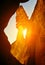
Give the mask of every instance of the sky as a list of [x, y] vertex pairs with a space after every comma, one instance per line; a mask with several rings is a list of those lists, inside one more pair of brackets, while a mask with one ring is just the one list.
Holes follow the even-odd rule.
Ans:
[[[9, 22], [4, 30], [4, 32], [8, 38], [8, 40], [10, 43], [11, 44], [15, 41], [16, 41], [17, 36], [18, 32], [18, 29], [16, 27], [16, 12], [10, 17]], [[29, 1], [24, 3], [20, 3], [20, 5], [22, 5], [27, 14], [29, 19], [30, 19], [31, 16], [34, 10], [35, 6], [37, 2], [37, 0], [29, 0]]]

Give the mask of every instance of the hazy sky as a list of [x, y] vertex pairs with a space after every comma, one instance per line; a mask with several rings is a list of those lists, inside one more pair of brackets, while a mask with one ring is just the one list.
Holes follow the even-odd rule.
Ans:
[[[8, 40], [10, 43], [11, 44], [15, 41], [17, 36], [18, 30], [16, 27], [16, 21], [15, 16], [16, 18], [16, 13], [14, 13], [9, 20], [9, 24], [8, 22], [7, 26], [4, 30], [4, 31], [8, 38]], [[27, 14], [29, 19], [30, 19], [31, 16], [33, 11], [34, 11], [35, 3], [36, 5], [37, 0], [29, 0], [28, 2], [24, 3], [20, 3], [20, 5], [22, 5], [25, 10]]]

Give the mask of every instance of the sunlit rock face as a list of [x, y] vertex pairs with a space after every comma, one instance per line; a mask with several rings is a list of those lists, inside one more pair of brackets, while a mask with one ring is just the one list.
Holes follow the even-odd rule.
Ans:
[[[21, 6], [17, 9], [16, 14], [16, 19], [17, 25], [16, 26], [18, 29], [17, 39], [16, 42], [13, 43], [11, 47], [11, 54], [22, 64], [26, 63], [28, 58], [30, 54], [29, 50], [30, 48], [29, 47], [31, 46], [28, 46], [32, 44], [29, 44], [30, 39], [31, 35], [31, 28], [29, 23], [28, 18], [23, 7]], [[26, 33], [26, 36], [25, 39], [23, 33], [25, 29]], [[25, 33], [24, 32], [24, 34], [25, 34]]]
[[[45, 49], [44, 51], [45, 47], [45, 1], [43, 0], [36, 0], [38, 1], [34, 11], [30, 20], [30, 22], [31, 22], [35, 23], [33, 24], [34, 28], [36, 24], [36, 28], [38, 31], [38, 38], [36, 43], [35, 44], [35, 59], [36, 65], [45, 65]], [[36, 33], [37, 33], [37, 32], [36, 31]]]
[[[18, 30], [18, 32], [16, 42], [13, 43], [11, 47], [11, 54], [22, 64], [28, 63], [27, 62], [28, 58], [31, 56], [33, 56], [34, 48], [35, 43], [38, 36], [37, 24], [33, 23], [35, 22], [30, 22], [30, 20], [29, 20], [27, 15], [23, 7], [21, 6], [17, 9], [16, 14], [16, 22], [17, 22], [16, 26]], [[27, 29], [25, 40], [23, 34], [23, 32], [22, 34], [23, 30], [24, 30]], [[33, 40], [33, 41], [32, 42], [32, 40]]]
[[[16, 14], [16, 19], [17, 25], [16, 26], [18, 29], [17, 39], [16, 42], [13, 43], [11, 47], [11, 51], [10, 51], [13, 56], [22, 64], [28, 63], [27, 62], [28, 58], [31, 57], [35, 56], [35, 61], [36, 65], [45, 65], [45, 16], [44, 18], [45, 12], [45, 6], [43, 0], [38, 0], [37, 4], [34, 11], [30, 20], [28, 20], [28, 17], [25, 12], [22, 6], [17, 9]], [[27, 34], [25, 40], [22, 34], [22, 32], [24, 28], [27, 28]]]

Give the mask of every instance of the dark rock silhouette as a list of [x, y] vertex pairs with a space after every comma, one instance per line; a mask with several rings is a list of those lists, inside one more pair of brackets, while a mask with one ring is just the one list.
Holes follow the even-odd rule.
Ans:
[[26, 2], [28, 0], [21, 0], [23, 1], [19, 0], [0, 0], [0, 65], [22, 65], [10, 54], [10, 50], [11, 46], [9, 42], [8, 43], [8, 39], [4, 33], [4, 29], [7, 25], [10, 18], [15, 12], [18, 7], [19, 7], [19, 3], [22, 2]]

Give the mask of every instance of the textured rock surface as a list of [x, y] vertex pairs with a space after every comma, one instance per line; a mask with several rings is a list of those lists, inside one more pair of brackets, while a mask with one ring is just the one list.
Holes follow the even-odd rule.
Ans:
[[[30, 22], [31, 22], [35, 23], [33, 24], [35, 28], [35, 24], [36, 25], [36, 29], [37, 29], [39, 33], [38, 34], [38, 38], [35, 44], [35, 57], [36, 65], [45, 65], [45, 0], [36, 0], [38, 1], [34, 11], [30, 20]], [[37, 33], [37, 32], [36, 31], [36, 33]]]
[[[29, 26], [29, 29], [30, 29], [30, 27], [31, 27], [33, 33], [32, 33], [32, 38], [31, 38], [32, 41], [30, 41], [30, 37], [28, 39], [26, 39], [26, 41], [23, 41], [23, 39], [21, 38], [20, 37], [22, 36], [19, 37], [18, 39], [20, 38], [20, 41], [18, 40], [19, 43], [17, 43], [17, 41], [16, 42], [14, 42], [14, 44], [12, 45], [11, 52], [13, 54], [14, 57], [17, 57], [19, 61], [23, 64], [25, 63], [24, 57], [26, 56], [27, 57], [29, 55], [30, 56], [30, 59], [29, 60], [32, 58], [33, 61], [35, 62], [36, 65], [45, 65], [45, 0], [37, 0], [37, 3], [36, 6], [30, 20], [29, 21], [27, 16], [24, 10], [23, 7], [19, 7], [16, 12], [17, 13], [16, 20], [17, 20], [17, 28], [21, 29], [18, 27], [21, 25], [24, 27], [26, 26], [28, 27]], [[26, 51], [27, 53], [24, 52], [25, 51], [25, 46], [27, 48]], [[25, 45], [22, 45], [21, 47], [20, 42], [23, 44], [24, 43]], [[28, 62], [28, 65], [30, 65], [30, 61]], [[26, 44], [27, 43], [27, 40], [29, 41], [28, 43], [28, 45]], [[19, 60], [23, 59], [22, 61]], [[20, 48], [20, 51], [19, 51], [19, 48]], [[21, 51], [21, 49], [24, 49]], [[15, 55], [17, 54], [18, 56]], [[29, 54], [26, 54], [29, 53]], [[21, 31], [19, 30], [19, 31]], [[19, 46], [17, 47], [17, 46]], [[15, 53], [17, 53], [15, 54]], [[20, 54], [22, 54], [20, 55]], [[33, 59], [33, 58], [35, 58]], [[21, 35], [21, 34], [20, 34]], [[21, 41], [22, 40], [22, 41]], [[27, 51], [28, 51], [28, 52]], [[24, 55], [23, 55], [24, 54]], [[22, 55], [22, 56], [21, 55]], [[28, 59], [28, 58], [27, 59]], [[35, 59], [35, 60], [34, 60]]]

